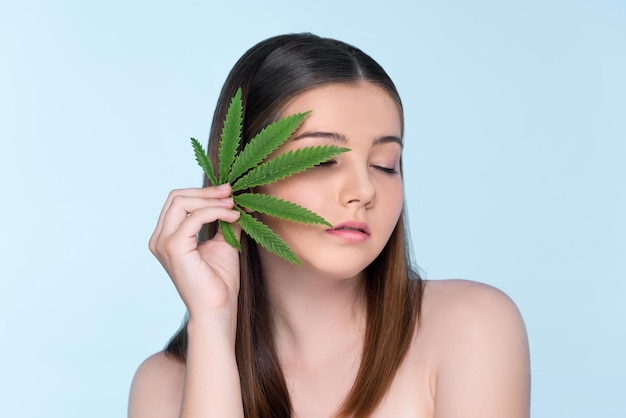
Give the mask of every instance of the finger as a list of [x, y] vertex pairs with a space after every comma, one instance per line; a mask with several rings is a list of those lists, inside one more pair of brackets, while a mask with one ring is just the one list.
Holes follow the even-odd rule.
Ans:
[[228, 184], [224, 184], [216, 187], [196, 188], [180, 189], [171, 191], [167, 198], [158, 220], [157, 227], [162, 224], [163, 218], [164, 218], [172, 203], [177, 197], [181, 196], [211, 199], [219, 199], [229, 197], [231, 194], [231, 186]]
[[[176, 246], [179, 241], [179, 250], [183, 252], [189, 251], [194, 249], [198, 246], [197, 239], [197, 235], [204, 224], [210, 223], [219, 220], [231, 223], [235, 222], [239, 219], [240, 213], [235, 210], [219, 207], [201, 208], [196, 210], [189, 214], [176, 230], [167, 237], [167, 241]], [[186, 240], [185, 244], [181, 243]]]
[[167, 260], [177, 256], [188, 253], [197, 249], [198, 245], [197, 235], [203, 225], [221, 219], [227, 222], [235, 222], [239, 217], [239, 212], [231, 209], [216, 207], [199, 209], [191, 213], [180, 225], [177, 229], [168, 234], [162, 233], [156, 237], [151, 245], [150, 249], [159, 260]]
[[[231, 187], [227, 184], [217, 187], [211, 187], [200, 189], [196, 188], [190, 189], [173, 190], [169, 195], [160, 214], [154, 231], [149, 241], [149, 247], [154, 253], [154, 248], [155, 240], [161, 235], [164, 223], [173, 203], [186, 197], [188, 198], [203, 199], [220, 199], [229, 198], [231, 191]], [[190, 201], [188, 211], [189, 212], [202, 205], [201, 200], [196, 200], [196, 205]], [[223, 201], [217, 206], [224, 206], [228, 207], [228, 201]], [[203, 205], [211, 206], [216, 205], [215, 203], [206, 203]]]
[[[203, 200], [201, 208], [191, 209], [189, 205], [186, 209], [179, 209], [180, 212], [175, 219], [174, 215], [166, 216], [163, 228], [159, 231], [155, 231], [150, 240], [149, 247], [152, 253], [156, 255], [158, 252], [162, 252], [162, 243], [170, 241], [170, 236], [180, 229], [181, 225], [185, 225], [181, 232], [188, 240], [186, 246], [187, 250], [192, 250], [196, 247], [197, 236], [203, 225], [222, 219], [228, 222], [235, 222], [238, 218], [239, 212], [232, 210], [233, 202], [225, 203], [218, 201], [211, 202], [208, 206]], [[176, 205], [172, 205], [169, 212], [176, 211]], [[186, 210], [190, 210], [189, 214]]]
[[207, 207], [224, 207], [230, 209], [233, 205], [232, 198], [214, 199], [205, 199], [178, 195], [173, 197], [172, 201], [169, 206], [167, 211], [164, 212], [158, 225], [150, 238], [149, 246], [152, 252], [157, 239], [163, 234], [167, 234], [176, 229], [185, 218], [192, 212], [200, 208]]
[[167, 212], [164, 217], [162, 227], [162, 233], [169, 234], [179, 227], [181, 223], [193, 213], [203, 209], [216, 208], [223, 208], [232, 209], [234, 203], [232, 198], [214, 199], [208, 199], [178, 196], [174, 198]]

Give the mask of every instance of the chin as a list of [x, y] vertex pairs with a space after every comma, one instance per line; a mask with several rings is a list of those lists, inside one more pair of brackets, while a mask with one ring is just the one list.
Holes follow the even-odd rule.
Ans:
[[324, 276], [331, 280], [347, 280], [361, 277], [365, 269], [372, 263], [375, 258], [365, 257], [361, 254], [354, 255], [338, 253], [321, 256], [318, 254], [311, 258], [308, 254], [297, 254], [298, 258], [302, 261], [302, 268], [317, 272], [317, 274]]
[[337, 281], [357, 279], [362, 277], [364, 269], [360, 269], [332, 268], [321, 268], [313, 266], [306, 266], [316, 271], [321, 275], [325, 277], [330, 280]]

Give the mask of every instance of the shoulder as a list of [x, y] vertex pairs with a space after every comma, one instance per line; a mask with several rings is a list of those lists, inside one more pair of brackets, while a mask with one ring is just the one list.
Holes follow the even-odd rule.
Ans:
[[435, 338], [443, 352], [453, 355], [461, 348], [470, 345], [479, 345], [496, 347], [500, 344], [509, 343], [521, 350], [526, 350], [528, 345], [525, 328], [521, 314], [512, 300], [503, 292], [489, 285], [465, 280], [426, 281], [423, 298], [422, 313], [419, 332], [428, 332]]
[[[500, 320], [513, 322], [509, 325], [523, 325], [520, 313], [511, 298], [497, 288], [481, 283], [465, 280], [432, 280], [426, 282], [424, 288], [423, 305], [424, 313], [434, 315], [431, 319], [448, 320], [452, 319], [456, 321], [471, 322], [477, 319], [490, 319], [487, 323]], [[495, 313], [500, 313], [497, 317], [490, 317]], [[480, 320], [479, 324], [486, 324]]]
[[162, 418], [178, 417], [180, 413], [180, 408], [182, 401], [182, 393], [185, 371], [183, 363], [163, 352], [159, 352], [149, 357], [143, 361], [136, 371], [131, 387], [128, 410], [128, 418], [141, 418], [145, 417]]
[[430, 351], [433, 372], [432, 391], [438, 416], [446, 417], [469, 416], [489, 417], [493, 416], [528, 417], [530, 374], [528, 342], [525, 327], [520, 313], [513, 301], [503, 292], [491, 286], [465, 280], [447, 280], [443, 281], [428, 281], [425, 286], [420, 324], [418, 334], [424, 348]]

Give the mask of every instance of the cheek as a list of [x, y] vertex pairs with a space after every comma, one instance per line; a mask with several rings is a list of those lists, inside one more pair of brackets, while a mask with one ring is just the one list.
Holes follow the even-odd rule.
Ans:
[[328, 188], [321, 185], [319, 181], [309, 181], [303, 176], [294, 175], [294, 176], [284, 179], [272, 184], [260, 187], [256, 191], [279, 198], [290, 201], [311, 210], [316, 211], [323, 207], [323, 203], [328, 201]]
[[394, 227], [402, 212], [404, 205], [404, 193], [402, 183], [392, 186], [388, 186], [382, 190], [385, 192], [378, 198], [378, 204], [384, 206], [384, 211], [389, 214], [389, 220], [393, 223]]
[[[296, 175], [268, 185], [259, 187], [256, 191], [289, 201], [305, 208], [317, 214], [326, 219], [329, 219], [329, 202], [332, 198], [332, 192], [328, 186], [324, 186], [320, 180], [316, 181], [308, 176], [303, 176]], [[293, 250], [298, 246], [299, 238], [303, 237], [313, 229], [321, 229], [326, 227], [318, 225], [305, 225], [287, 221], [262, 214], [258, 214], [259, 219], [267, 225], [286, 241]]]

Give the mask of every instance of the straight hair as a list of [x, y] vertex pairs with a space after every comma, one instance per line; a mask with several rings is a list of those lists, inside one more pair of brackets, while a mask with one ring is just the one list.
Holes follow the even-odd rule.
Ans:
[[[209, 136], [208, 153], [214, 167], [218, 166], [219, 139], [229, 103], [240, 86], [244, 108], [242, 147], [266, 125], [278, 119], [288, 102], [305, 91], [331, 84], [345, 84], [354, 85], [364, 82], [372, 83], [384, 89], [396, 103], [403, 121], [402, 104], [395, 85], [380, 65], [359, 49], [339, 41], [306, 33], [276, 36], [256, 44], [240, 58], [229, 74], [218, 99]], [[420, 276], [412, 268], [404, 207], [391, 237], [381, 252], [365, 271], [366, 326], [361, 362], [353, 386], [337, 412], [336, 417], [366, 417], [373, 412], [389, 388], [412, 340], [421, 305], [423, 286]], [[242, 231], [236, 341], [236, 356], [241, 385], [244, 413], [247, 418], [291, 418], [292, 408], [288, 390], [275, 347], [271, 312], [256, 244]], [[187, 360], [187, 319], [168, 344], [165, 353], [183, 362]], [[217, 232], [217, 222], [204, 226], [199, 236], [200, 241], [212, 238]], [[205, 175], [204, 186], [209, 184]]]

